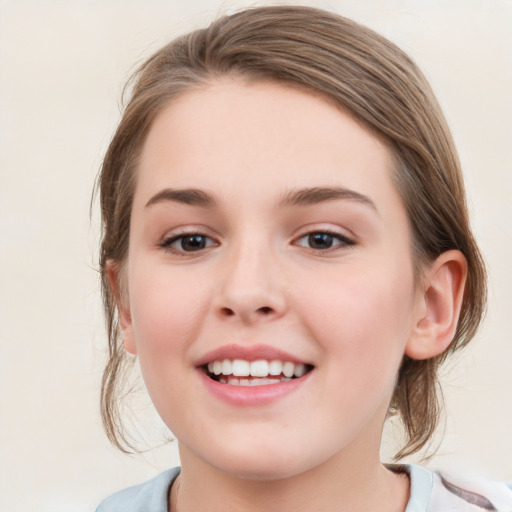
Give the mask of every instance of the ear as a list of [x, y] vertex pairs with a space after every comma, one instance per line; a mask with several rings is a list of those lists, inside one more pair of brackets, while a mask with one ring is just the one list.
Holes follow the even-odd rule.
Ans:
[[123, 341], [123, 345], [126, 351], [134, 355], [138, 352], [135, 345], [132, 322], [127, 289], [122, 267], [116, 262], [109, 260], [106, 265], [106, 270], [111, 290], [115, 298], [118, 313], [119, 323], [122, 333]]
[[456, 332], [463, 296], [467, 273], [467, 263], [463, 254], [455, 249], [443, 253], [428, 267], [424, 271], [423, 287], [419, 294], [412, 333], [407, 343], [405, 353], [410, 358], [419, 360], [430, 358], [443, 353], [449, 346]]

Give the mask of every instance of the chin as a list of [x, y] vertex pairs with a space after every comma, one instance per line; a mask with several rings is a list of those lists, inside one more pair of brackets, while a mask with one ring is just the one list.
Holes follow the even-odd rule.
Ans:
[[274, 481], [286, 479], [292, 477], [301, 472], [297, 467], [289, 464], [281, 464], [274, 461], [252, 461], [252, 464], [247, 461], [238, 461], [227, 464], [222, 467], [217, 468], [230, 476], [240, 479], [258, 481]]
[[320, 462], [315, 460], [309, 460], [304, 445], [299, 451], [295, 448], [288, 450], [284, 449], [283, 443], [279, 444], [268, 443], [246, 446], [242, 450], [240, 446], [223, 449], [219, 447], [222, 452], [213, 457], [210, 463], [219, 470], [233, 477], [246, 480], [267, 481], [286, 479], [306, 472], [316, 466]]

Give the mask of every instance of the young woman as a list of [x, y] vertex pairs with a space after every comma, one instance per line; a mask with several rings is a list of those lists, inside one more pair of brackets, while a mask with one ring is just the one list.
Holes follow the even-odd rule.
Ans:
[[105, 157], [99, 181], [104, 232], [100, 260], [111, 353], [103, 384], [103, 416], [108, 436], [121, 449], [125, 444], [117, 406], [128, 353], [137, 356], [148, 391], [159, 413], [179, 442], [181, 467], [104, 500], [97, 511], [322, 511], [512, 510], [512, 490], [504, 484], [451, 482], [416, 465], [382, 465], [379, 455], [383, 424], [389, 415], [400, 415], [407, 437], [398, 458], [418, 451], [430, 440], [438, 421], [437, 368], [447, 356], [468, 343], [479, 325], [486, 301], [485, 269], [469, 225], [462, 178], [451, 136], [432, 92], [420, 71], [401, 50], [374, 32], [340, 16], [311, 8], [286, 6], [249, 9], [220, 19], [208, 27], [177, 39], [151, 57], [136, 74], [131, 99]]

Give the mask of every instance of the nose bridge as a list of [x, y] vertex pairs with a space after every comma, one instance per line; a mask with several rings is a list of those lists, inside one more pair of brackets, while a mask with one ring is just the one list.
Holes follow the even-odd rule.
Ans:
[[278, 258], [269, 241], [264, 235], [249, 231], [234, 240], [226, 250], [226, 254], [217, 303], [217, 309], [223, 317], [237, 317], [246, 322], [279, 316], [284, 312], [285, 306], [284, 297], [278, 270]]

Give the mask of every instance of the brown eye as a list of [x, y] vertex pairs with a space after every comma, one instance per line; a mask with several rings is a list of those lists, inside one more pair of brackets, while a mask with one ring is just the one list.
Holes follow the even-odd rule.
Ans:
[[181, 237], [179, 245], [185, 251], [195, 251], [203, 249], [207, 246], [207, 237], [200, 235], [189, 235], [187, 236]]
[[303, 247], [320, 251], [327, 250], [339, 247], [354, 245], [354, 242], [348, 238], [338, 233], [320, 231], [318, 232], [311, 232], [299, 238], [297, 244]]
[[215, 245], [215, 242], [208, 236], [197, 233], [193, 233], [189, 234], [186, 234], [174, 236], [167, 239], [160, 245], [167, 250], [174, 253], [183, 253], [198, 252]]
[[335, 241], [333, 235], [326, 233], [313, 233], [308, 236], [308, 244], [310, 248], [317, 249], [328, 249], [332, 247]]

